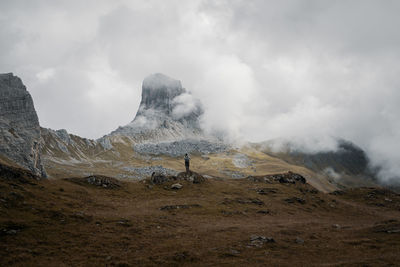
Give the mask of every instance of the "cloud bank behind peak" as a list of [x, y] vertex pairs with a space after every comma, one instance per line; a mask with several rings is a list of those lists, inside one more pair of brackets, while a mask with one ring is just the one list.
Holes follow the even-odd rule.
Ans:
[[[155, 72], [161, 72], [181, 81], [204, 106], [204, 127], [213, 131], [225, 131], [234, 139], [257, 141], [279, 138], [294, 140], [314, 149], [332, 149], [332, 137], [339, 137], [351, 140], [366, 150], [373, 163], [384, 166], [381, 179], [399, 178], [400, 146], [400, 83], [399, 79], [400, 39], [398, 11], [400, 7], [399, 1], [240, 1], [88, 1], [83, 2], [59, 1], [22, 1], [1, 1], [0, 9], [0, 72], [12, 72], [21, 77], [32, 94], [41, 123], [44, 127], [63, 128], [82, 136], [96, 138], [130, 122], [140, 103], [141, 84], [144, 77]], [[183, 105], [177, 114], [183, 113], [191, 105]]]

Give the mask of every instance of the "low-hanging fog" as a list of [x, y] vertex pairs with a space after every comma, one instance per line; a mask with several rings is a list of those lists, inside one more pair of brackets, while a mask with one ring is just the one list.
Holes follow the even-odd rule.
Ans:
[[142, 80], [151, 73], [160, 72], [182, 81], [183, 86], [190, 90], [193, 96], [200, 98], [205, 108], [204, 125], [208, 130], [225, 131], [233, 139], [255, 141], [282, 138], [294, 141], [309, 151], [335, 149], [333, 138], [339, 137], [350, 140], [364, 149], [374, 164], [383, 166], [380, 176], [385, 182], [400, 176], [400, 30], [400, 1], [316, 1], [301, 0], [281, 1], [96, 1], [6, 1], [0, 1], [0, 72], [12, 72], [21, 77], [34, 99], [41, 125], [55, 129], [64, 128], [73, 133], [86, 137], [97, 138], [132, 120], [139, 106]]

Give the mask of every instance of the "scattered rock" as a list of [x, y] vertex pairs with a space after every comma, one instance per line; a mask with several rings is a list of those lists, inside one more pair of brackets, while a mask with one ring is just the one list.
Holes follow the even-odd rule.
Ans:
[[344, 195], [345, 193], [345, 192], [341, 190], [337, 190], [332, 192], [329, 194], [336, 195]]
[[277, 193], [277, 189], [271, 188], [263, 188], [259, 189], [256, 189], [256, 191], [258, 194], [265, 195], [273, 193], [273, 194]]
[[241, 215], [246, 215], [246, 212], [245, 211], [241, 211], [235, 210], [237, 211], [231, 211], [221, 210], [221, 213], [226, 216]]
[[159, 185], [169, 181], [169, 178], [166, 176], [162, 174], [153, 172], [150, 179], [150, 182], [153, 184]]
[[179, 190], [180, 189], [183, 187], [181, 184], [177, 183], [172, 185], [171, 184], [171, 189]]
[[195, 152], [203, 154], [218, 153], [224, 152], [229, 149], [229, 146], [221, 142], [212, 142], [205, 140], [185, 139], [187, 140], [182, 140], [170, 142], [148, 143], [143, 143], [134, 145], [134, 149], [137, 153], [155, 155], [167, 155], [173, 157], [177, 157], [185, 155], [185, 153], [193, 153]]
[[193, 256], [190, 255], [189, 252], [185, 251], [181, 252], [178, 252], [174, 254], [172, 258], [174, 261], [181, 262], [193, 262], [197, 260], [197, 258]]
[[240, 215], [244, 215], [247, 214], [243, 211], [231, 211], [221, 210], [221, 213], [226, 216]]
[[234, 249], [230, 249], [228, 252], [223, 255], [223, 256], [228, 257], [235, 257], [239, 255], [240, 253], [240, 252]]
[[260, 210], [256, 212], [256, 213], [265, 215], [270, 214], [272, 213], [268, 210]]
[[317, 194], [318, 192], [319, 191], [313, 188], [312, 189], [308, 188], [300, 188], [299, 191], [303, 193], [306, 193]]
[[64, 180], [66, 180], [81, 185], [88, 184], [100, 187], [109, 189], [113, 189], [120, 188], [121, 184], [117, 179], [100, 175], [93, 175], [83, 178], [68, 178]]
[[17, 230], [9, 230], [5, 232], [7, 233], [6, 234], [10, 235], [14, 235], [17, 234]]
[[117, 224], [117, 225], [125, 227], [131, 227], [132, 225], [129, 220], [125, 219], [122, 219], [118, 221]]
[[90, 176], [85, 178], [88, 183], [92, 185], [99, 186], [105, 188], [119, 188], [120, 186], [120, 184], [116, 179], [104, 176], [94, 175]]
[[289, 172], [281, 174], [276, 174], [260, 176], [249, 176], [246, 178], [250, 181], [256, 182], [275, 183], [282, 183], [291, 184], [300, 183], [305, 184], [306, 180], [302, 175], [294, 173], [289, 171]]
[[288, 203], [296, 203], [296, 202], [301, 204], [305, 204], [306, 201], [304, 199], [297, 197], [293, 197], [291, 198], [290, 198], [284, 200]]
[[239, 171], [237, 171], [226, 169], [219, 171], [221, 174], [226, 175], [232, 178], [239, 179], [246, 177], [244, 176], [246, 175]]
[[239, 198], [233, 199], [225, 198], [223, 202], [221, 203], [227, 205], [227, 204], [236, 203], [234, 202], [241, 204], [251, 204], [260, 205], [264, 205], [264, 202], [257, 198]]
[[295, 242], [298, 244], [304, 244], [304, 240], [298, 237], [295, 239]]
[[241, 204], [249, 204], [264, 205], [264, 202], [259, 199], [255, 198], [256, 199], [252, 199], [248, 198], [250, 199], [237, 199], [237, 202]]
[[10, 222], [6, 222], [2, 228], [0, 228], [0, 236], [5, 235], [15, 235], [23, 229], [26, 228], [26, 225], [21, 224], [12, 222], [8, 221]]
[[296, 184], [294, 183], [298, 182], [305, 184], [306, 183], [306, 179], [302, 176], [300, 175], [289, 171], [287, 174], [280, 175], [279, 180], [280, 183], [289, 183]]
[[239, 251], [232, 249], [228, 252], [231, 254], [234, 255], [238, 255], [241, 253]]
[[191, 171], [187, 172], [182, 172], [177, 175], [177, 178], [181, 180], [186, 180], [194, 183], [195, 184], [199, 184], [205, 182], [206, 180], [203, 176], [195, 172]]
[[252, 162], [250, 160], [247, 155], [239, 153], [238, 153], [233, 156], [232, 163], [233, 163], [235, 167], [240, 168], [247, 168], [252, 166]]
[[382, 232], [392, 234], [396, 233], [400, 233], [400, 223], [398, 220], [392, 219], [390, 220], [384, 221], [376, 223], [372, 229], [375, 232]]
[[336, 229], [341, 229], [341, 226], [338, 224], [333, 224], [332, 227]]
[[[92, 216], [88, 215], [84, 214], [86, 213], [80, 212], [76, 212], [69, 216], [69, 217], [75, 220], [78, 220], [88, 222], [92, 221]], [[61, 216], [64, 216], [62, 213]]]
[[[121, 168], [125, 171], [127, 171], [133, 173], [140, 178], [145, 178], [151, 176], [153, 172], [154, 173], [161, 174], [165, 176], [175, 176], [179, 173], [178, 172], [172, 169], [166, 168], [160, 165], [155, 165], [155, 166], [135, 167], [128, 166], [124, 167]], [[154, 159], [155, 158], [151, 159], [154, 160]]]
[[268, 237], [262, 236], [252, 235], [250, 238], [250, 246], [258, 247], [262, 247], [265, 243], [275, 243], [275, 241], [272, 237]]
[[173, 210], [184, 209], [195, 208], [202, 207], [198, 204], [186, 204], [182, 205], [169, 205], [163, 206], [159, 209], [162, 210], [167, 210], [165, 211]]

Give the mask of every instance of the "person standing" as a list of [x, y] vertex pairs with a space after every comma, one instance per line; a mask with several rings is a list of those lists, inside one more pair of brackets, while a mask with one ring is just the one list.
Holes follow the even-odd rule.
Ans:
[[190, 158], [188, 154], [186, 153], [184, 158], [186, 170], [186, 173], [190, 173], [189, 172]]

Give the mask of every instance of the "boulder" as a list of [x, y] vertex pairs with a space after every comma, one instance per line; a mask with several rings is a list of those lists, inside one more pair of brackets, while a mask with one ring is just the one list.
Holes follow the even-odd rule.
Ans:
[[259, 176], [249, 176], [248, 175], [247, 180], [254, 182], [275, 183], [294, 184], [298, 183], [305, 184], [306, 180], [302, 175], [294, 173], [290, 171], [289, 172], [280, 174], [276, 174]]
[[293, 198], [288, 198], [284, 200], [288, 203], [296, 203], [305, 204], [306, 202], [303, 198], [295, 197], [291, 197]]
[[180, 189], [184, 186], [180, 185], [182, 184], [176, 183], [171, 185], [171, 189], [179, 190]]
[[265, 243], [275, 243], [275, 242], [274, 238], [270, 237], [260, 236], [256, 235], [252, 235], [250, 238], [250, 246], [258, 247], [262, 247]]
[[85, 178], [85, 179], [89, 184], [102, 187], [105, 188], [116, 188], [120, 187], [120, 184], [116, 179], [109, 177], [97, 175], [94, 175], [90, 176]]
[[169, 178], [165, 175], [158, 173], [153, 172], [150, 179], [150, 182], [153, 184], [159, 185], [169, 181]]
[[205, 182], [206, 180], [203, 176], [195, 172], [191, 171], [187, 172], [182, 172], [177, 175], [177, 178], [183, 180], [189, 181], [194, 183], [195, 184], [199, 184]]
[[114, 178], [100, 175], [93, 175], [83, 178], [66, 178], [65, 180], [78, 184], [83, 185], [87, 185], [87, 184], [100, 187], [102, 188], [111, 189], [116, 189], [121, 187], [121, 182]]

